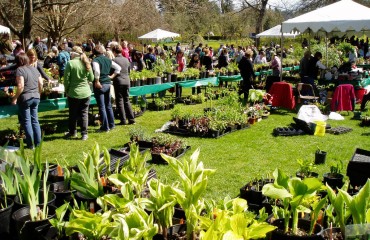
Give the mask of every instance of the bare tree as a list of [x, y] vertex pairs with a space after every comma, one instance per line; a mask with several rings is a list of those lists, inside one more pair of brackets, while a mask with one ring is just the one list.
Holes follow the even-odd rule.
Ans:
[[[29, 44], [31, 40], [31, 35], [34, 19], [34, 13], [37, 12], [46, 7], [55, 5], [64, 6], [81, 2], [78, 0], [21, 0], [17, 1], [11, 0], [0, 0], [0, 16], [6, 26], [10, 28], [11, 32], [18, 36], [24, 44]], [[21, 24], [18, 23], [21, 22]]]
[[100, 5], [96, 5], [97, 1], [85, 0], [81, 0], [77, 3], [63, 4], [54, 4], [57, 2], [54, 0], [45, 0], [51, 4], [40, 5], [40, 11], [34, 14], [34, 22], [40, 31], [47, 34], [48, 38], [58, 42], [64, 37], [74, 32], [98, 16], [101, 15], [101, 11], [97, 12], [96, 10], [95, 13], [93, 8]]

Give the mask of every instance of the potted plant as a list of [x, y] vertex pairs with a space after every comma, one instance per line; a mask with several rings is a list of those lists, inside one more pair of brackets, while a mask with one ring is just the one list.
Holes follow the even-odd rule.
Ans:
[[262, 203], [265, 197], [262, 193], [262, 189], [265, 184], [264, 180], [260, 178], [255, 178], [240, 189], [240, 197], [248, 201], [248, 204], [254, 204], [260, 206], [262, 206]]
[[333, 189], [340, 188], [343, 186], [343, 180], [344, 176], [341, 173], [341, 172], [343, 168], [343, 161], [339, 160], [335, 160], [334, 165], [333, 163], [330, 167], [330, 172], [328, 173], [324, 173], [323, 178], [323, 182], [333, 188]]
[[76, 233], [82, 234], [86, 239], [102, 239], [107, 238], [113, 236], [113, 237], [118, 235], [118, 231], [119, 221], [113, 221], [112, 212], [108, 211], [103, 213], [93, 213], [83, 210], [73, 209], [70, 216], [70, 220], [65, 224], [65, 232], [66, 236], [71, 236]]
[[61, 167], [60, 163], [59, 165], [58, 163], [58, 170], [59, 174], [57, 175], [61, 175], [63, 176], [62, 181], [56, 181], [52, 182], [49, 186], [49, 191], [56, 195], [55, 204], [55, 206], [58, 207], [62, 206], [65, 202], [70, 202], [72, 199], [72, 194], [76, 192], [76, 190], [71, 190], [71, 179], [70, 181], [71, 176], [71, 172], [69, 168], [65, 166], [66, 167]]
[[156, 179], [151, 179], [148, 184], [149, 189], [150, 193], [150, 198], [149, 198], [151, 202], [147, 208], [147, 210], [151, 211], [154, 217], [157, 221], [159, 226], [159, 233], [162, 233], [164, 239], [167, 239], [168, 228], [173, 225], [173, 218], [175, 210], [174, 206], [177, 202], [174, 194], [172, 190], [175, 186], [166, 185], [160, 182]]
[[17, 171], [14, 164], [6, 164], [5, 167], [5, 171], [0, 171], [1, 187], [2, 192], [0, 192], [0, 195], [4, 196], [5, 198], [8, 197], [12, 199], [16, 196], [17, 192], [17, 183], [15, 177], [14, 172]]
[[[306, 201], [316, 195], [316, 192], [322, 187], [322, 183], [316, 178], [305, 178], [302, 180], [299, 178], [290, 178], [277, 168], [273, 174], [275, 179], [274, 183], [269, 183], [263, 186], [262, 193], [266, 196], [277, 200], [281, 200], [283, 207], [281, 208], [276, 207], [275, 211], [279, 212], [283, 218], [274, 222], [273, 224], [278, 226], [280, 230], [277, 230], [272, 233], [272, 239], [296, 239], [293, 237], [298, 235], [298, 229], [306, 231], [307, 239], [320, 239], [314, 233], [318, 234], [321, 230], [321, 225], [306, 223], [302, 220], [299, 220], [299, 212], [312, 212], [308, 208], [303, 205]], [[316, 221], [317, 219], [312, 219], [312, 221]]]
[[[96, 199], [104, 194], [102, 179], [100, 177], [100, 149], [98, 144], [96, 143], [90, 153], [86, 155], [84, 161], [78, 161], [77, 165], [79, 172], [73, 171], [70, 179], [71, 183], [71, 188], [77, 191], [76, 195], [76, 199], [80, 202], [87, 202], [92, 205], [95, 211], [97, 207]], [[110, 154], [106, 151], [104, 151], [104, 155]]]
[[315, 164], [324, 164], [326, 159], [327, 152], [323, 151], [318, 148], [315, 153]]
[[185, 212], [186, 218], [187, 240], [195, 239], [196, 231], [198, 223], [198, 216], [200, 216], [202, 211], [204, 207], [204, 201], [202, 197], [206, 189], [208, 181], [208, 177], [216, 171], [212, 169], [206, 169], [202, 162], [198, 162], [198, 159], [200, 151], [198, 148], [190, 157], [189, 159], [185, 159], [182, 161], [180, 161], [175, 158], [168, 156], [164, 154], [161, 154], [163, 158], [167, 161], [169, 165], [175, 172], [180, 178], [180, 183], [183, 189], [173, 189], [175, 195], [178, 203], [179, 203], [181, 207]]
[[155, 106], [157, 111], [161, 111], [165, 110], [166, 106], [166, 102], [163, 99], [159, 98], [155, 98], [154, 103]]
[[[336, 192], [326, 183], [327, 196], [330, 204], [326, 207], [325, 212], [326, 218], [329, 224], [328, 223], [329, 228], [324, 230], [321, 234], [325, 239], [343, 239], [344, 234], [346, 225], [350, 216], [350, 212], [346, 206], [343, 196], [344, 195], [340, 193], [336, 194]], [[342, 188], [348, 188], [348, 182], [346, 182]], [[333, 238], [334, 234], [337, 237]]]
[[130, 145], [130, 155], [129, 159], [125, 163], [125, 164], [120, 172], [113, 174], [108, 177], [108, 180], [112, 183], [119, 189], [126, 188], [130, 185], [129, 189], [132, 189], [135, 196], [139, 199], [145, 192], [146, 186], [150, 169], [146, 165], [147, 161], [149, 158], [149, 152], [145, 151], [142, 155], [139, 150], [139, 146], [134, 143]]
[[213, 138], [216, 138], [223, 134], [226, 129], [227, 125], [227, 123], [223, 120], [218, 120], [214, 118], [211, 118], [208, 124], [209, 132], [209, 136]]
[[[12, 215], [12, 218], [15, 223], [15, 227], [18, 233], [19, 239], [37, 239], [38, 237], [36, 233], [35, 228], [49, 223], [48, 219], [52, 218], [55, 213], [55, 207], [50, 204], [50, 196], [46, 182], [48, 173], [48, 164], [46, 164], [46, 168], [44, 174], [42, 184], [43, 182], [43, 190], [41, 195], [39, 191], [41, 179], [41, 174], [37, 172], [37, 168], [34, 169], [31, 174], [29, 167], [25, 161], [21, 161], [20, 163], [23, 175], [22, 178], [17, 171], [16, 175], [20, 190], [19, 191], [23, 196], [19, 195], [19, 200], [21, 204], [24, 203], [28, 206], [16, 210]], [[15, 197], [15, 202], [17, 199]]]
[[11, 198], [7, 198], [6, 195], [2, 197], [0, 197], [0, 236], [10, 238], [9, 232], [10, 222], [12, 210], [14, 203], [12, 199]]
[[296, 174], [296, 176], [302, 179], [306, 178], [307, 177], [318, 177], [318, 173], [312, 171], [316, 168], [315, 167], [313, 161], [309, 160], [297, 159], [297, 163], [298, 163], [300, 168], [299, 169]]
[[[40, 207], [44, 206], [43, 212], [44, 216], [46, 211], [45, 209], [48, 204], [53, 204], [55, 201], [55, 195], [49, 192], [46, 186], [46, 182], [48, 178], [49, 170], [49, 165], [47, 161], [45, 165], [41, 164], [41, 148], [42, 144], [36, 147], [34, 151], [34, 161], [35, 165], [31, 165], [29, 160], [25, 158], [25, 155], [23, 147], [23, 142], [21, 142], [20, 156], [17, 160], [17, 164], [20, 168], [20, 171], [14, 171], [15, 181], [17, 188], [17, 195], [14, 199], [14, 209], [17, 210], [23, 207], [29, 206], [31, 211], [30, 215], [32, 219], [36, 219], [37, 212], [35, 207]], [[43, 191], [40, 191], [42, 187]], [[30, 206], [31, 204], [36, 206]], [[42, 172], [41, 167], [43, 170]]]
[[220, 239], [262, 239], [266, 238], [266, 234], [274, 230], [276, 227], [271, 225], [266, 222], [268, 215], [263, 210], [259, 212], [259, 218], [256, 220], [256, 215], [248, 211], [247, 200], [236, 198], [226, 202], [221, 206], [216, 206], [205, 216], [200, 216], [200, 227], [202, 230], [200, 234], [201, 239], [207, 240]]

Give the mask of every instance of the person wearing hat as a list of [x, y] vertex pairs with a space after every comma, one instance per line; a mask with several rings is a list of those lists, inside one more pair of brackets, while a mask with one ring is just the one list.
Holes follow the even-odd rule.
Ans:
[[270, 66], [273, 72], [272, 75], [275, 76], [280, 76], [281, 70], [281, 61], [280, 59], [274, 51], [272, 51], [270, 52], [271, 56], [271, 61]]
[[65, 70], [64, 79], [65, 91], [68, 98], [69, 108], [69, 131], [64, 135], [68, 138], [77, 137], [77, 132], [76, 128], [78, 120], [81, 120], [81, 140], [87, 140], [88, 136], [87, 128], [88, 126], [88, 110], [90, 102], [91, 91], [89, 83], [94, 81], [94, 76], [91, 65], [89, 59], [79, 46], [73, 46], [71, 54], [71, 59], [67, 64]]

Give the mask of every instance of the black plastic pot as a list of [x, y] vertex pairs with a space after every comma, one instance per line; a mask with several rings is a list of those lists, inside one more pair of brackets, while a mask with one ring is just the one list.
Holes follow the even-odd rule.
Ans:
[[[14, 203], [13, 212], [17, 210], [22, 208], [27, 207], [30, 205], [28, 204], [21, 203], [20, 199], [19, 201], [19, 196], [16, 196], [14, 199]], [[49, 192], [48, 195], [48, 200], [47, 205], [52, 205], [54, 206], [56, 198], [55, 194], [54, 194], [51, 192]], [[36, 205], [40, 207], [44, 205], [43, 191], [39, 191], [39, 200], [40, 204]]]
[[187, 230], [186, 224], [177, 224], [168, 228], [167, 239], [167, 240], [171, 240], [180, 239], [177, 237], [182, 236], [186, 236], [186, 228]]
[[101, 207], [97, 204], [96, 200], [98, 199], [94, 198], [90, 198], [85, 196], [79, 192], [76, 192], [76, 194], [74, 194], [76, 200], [79, 206], [82, 203], [87, 205], [87, 208], [91, 210], [90, 211], [92, 210], [91, 208], [93, 207], [93, 211], [95, 212], [101, 209]]
[[337, 174], [325, 173], [323, 176], [323, 181], [325, 185], [327, 183], [331, 188], [335, 190], [337, 188], [341, 188], [343, 185], [343, 175], [341, 174]]
[[[274, 230], [271, 234], [270, 240], [322, 240], [322, 238], [320, 234], [322, 230], [322, 226], [318, 224], [315, 225], [314, 234], [312, 235], [307, 236], [303, 236], [291, 235], [290, 233], [286, 234], [283, 232], [284, 226], [284, 220], [282, 219], [277, 219], [271, 224], [273, 225], [278, 227], [278, 228]], [[298, 219], [298, 228], [299, 228], [308, 232], [310, 228], [310, 221], [308, 220], [302, 219]], [[291, 225], [291, 220], [290, 222], [290, 227]]]
[[[262, 190], [261, 192], [258, 188], [257, 190], [257, 185], [254, 181], [253, 183], [248, 183], [240, 189], [240, 197], [247, 200], [247, 202], [252, 204], [261, 205], [265, 198], [262, 194]], [[263, 183], [260, 183], [260, 189], [262, 189]]]
[[52, 183], [48, 186], [50, 186], [49, 191], [56, 195], [55, 204], [56, 207], [60, 207], [62, 205], [66, 202], [71, 202], [72, 198], [72, 193], [76, 192], [76, 190], [65, 189], [65, 185], [63, 181], [62, 182], [58, 182]]
[[[13, 200], [9, 198], [6, 198], [7, 203], [7, 207], [6, 208], [0, 209], [0, 239], [9, 239], [9, 230], [11, 215], [14, 204]], [[0, 198], [0, 202], [1, 206], [5, 206], [5, 198]]]
[[327, 152], [323, 151], [316, 151], [315, 154], [315, 162], [313, 163], [318, 164], [324, 164], [326, 160], [326, 158]]
[[15, 224], [15, 228], [17, 232], [18, 238], [18, 239], [23, 240], [38, 239], [42, 239], [42, 236], [39, 236], [39, 232], [35, 229], [41, 226], [47, 225], [49, 224], [50, 226], [49, 220], [55, 216], [55, 212], [56, 208], [54, 206], [48, 205], [48, 218], [43, 220], [37, 221], [30, 221], [30, 215], [29, 213], [30, 209], [29, 207], [25, 207], [20, 209], [16, 211], [12, 214], [12, 218]]
[[48, 182], [54, 183], [56, 182], [60, 182], [64, 180], [64, 176], [58, 176], [58, 172], [57, 169], [54, 169], [50, 171], [48, 177]]
[[177, 74], [171, 74], [171, 82], [176, 82], [177, 80]]

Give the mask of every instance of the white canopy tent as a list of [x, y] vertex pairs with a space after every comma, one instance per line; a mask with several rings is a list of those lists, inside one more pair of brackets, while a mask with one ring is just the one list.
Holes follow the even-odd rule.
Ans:
[[7, 27], [0, 25], [0, 33], [8, 33], [10, 36], [10, 29]]
[[153, 41], [157, 41], [168, 38], [172, 38], [179, 37], [180, 35], [180, 34], [164, 30], [160, 29], [156, 29], [156, 30], [150, 32], [146, 34], [139, 37], [139, 39], [149, 39]]
[[[281, 37], [281, 25], [278, 25], [274, 27], [260, 33], [256, 35], [256, 38], [265, 37]], [[296, 31], [292, 31], [292, 33], [283, 33], [283, 36], [287, 38], [294, 38], [300, 34]]]
[[282, 32], [292, 32], [290, 31], [309, 32], [319, 33], [321, 32], [338, 35], [342, 35], [346, 33], [357, 34], [364, 34], [370, 30], [370, 8], [349, 0], [343, 0], [329, 5], [294, 18], [287, 20], [282, 23]]
[[[327, 38], [328, 35], [337, 36], [341, 36], [345, 34], [352, 35], [362, 35], [370, 33], [370, 8], [349, 0], [343, 0], [315, 10], [283, 22], [282, 25], [281, 31], [284, 32], [298, 31], [302, 33], [309, 33], [324, 34]], [[283, 41], [283, 36], [281, 32], [281, 41]], [[326, 47], [326, 59], [328, 53]]]

